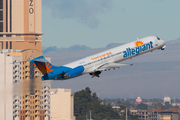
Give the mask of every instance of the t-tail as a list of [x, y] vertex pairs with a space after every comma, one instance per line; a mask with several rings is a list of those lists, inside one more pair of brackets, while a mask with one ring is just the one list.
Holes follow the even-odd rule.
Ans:
[[49, 64], [49, 60], [48, 62], [44, 57], [45, 56], [40, 56], [36, 58], [30, 61], [30, 62], [34, 64], [36, 68], [38, 68], [42, 73], [44, 75], [48, 73], [53, 71], [56, 67], [54, 66], [50, 63]]

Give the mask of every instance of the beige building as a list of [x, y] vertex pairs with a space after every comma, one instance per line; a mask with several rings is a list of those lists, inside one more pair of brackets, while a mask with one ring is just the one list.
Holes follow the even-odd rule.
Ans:
[[0, 49], [14, 49], [18, 50], [31, 49], [35, 49], [41, 51], [42, 31], [42, 21], [41, 23], [42, 15], [42, 1], [40, 0], [0, 0]]
[[74, 97], [71, 93], [71, 89], [61, 89], [57, 88], [59, 89], [51, 89], [51, 93], [50, 100], [51, 100], [50, 107], [51, 113], [50, 117], [51, 115], [51, 120], [75, 120], [74, 111]]

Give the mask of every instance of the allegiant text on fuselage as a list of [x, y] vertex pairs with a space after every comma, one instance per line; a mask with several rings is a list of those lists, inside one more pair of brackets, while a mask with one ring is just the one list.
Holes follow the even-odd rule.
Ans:
[[123, 58], [129, 57], [133, 55], [137, 55], [140, 54], [140, 53], [150, 49], [153, 48], [153, 43], [151, 40], [150, 43], [145, 44], [140, 46], [138, 46], [135, 48], [134, 49], [126, 48], [126, 51], [122, 52], [124, 53]]

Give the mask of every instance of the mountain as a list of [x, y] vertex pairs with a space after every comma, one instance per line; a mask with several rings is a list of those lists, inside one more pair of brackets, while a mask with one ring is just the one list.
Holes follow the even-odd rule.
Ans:
[[73, 51], [82, 50], [86, 50], [91, 49], [91, 48], [84, 45], [74, 45], [70, 47], [69, 46], [68, 50]]
[[53, 47], [49, 47], [41, 51], [44, 53], [47, 53], [51, 51], [57, 51], [59, 49], [55, 46]]
[[49, 48], [42, 47], [44, 48], [46, 49], [42, 49], [43, 54], [53, 51], [59, 52], [70, 51], [84, 50], [86, 50], [91, 49], [91, 48], [84, 45], [74, 45], [72, 46], [68, 47], [70, 48], [57, 48], [56, 46], [52, 47], [47, 47]]
[[175, 44], [180, 43], [180, 37], [174, 40], [169, 41], [168, 43], [173, 44]]

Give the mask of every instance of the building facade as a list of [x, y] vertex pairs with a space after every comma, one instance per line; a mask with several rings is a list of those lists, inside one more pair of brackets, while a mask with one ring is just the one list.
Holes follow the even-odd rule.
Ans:
[[[19, 51], [11, 50], [13, 51], [6, 49], [8, 50], [3, 50], [3, 53], [0, 53], [0, 67], [1, 65], [0, 72], [0, 119], [5, 120], [18, 120], [22, 118], [22, 120], [50, 120], [50, 84], [42, 84], [41, 79], [41, 73], [38, 69], [34, 69], [34, 65], [29, 63], [30, 62], [17, 62], [19, 61], [23, 61], [32, 59], [42, 54], [41, 53], [41, 52], [37, 50], [25, 50]], [[16, 62], [18, 63], [13, 63]]]
[[[47, 106], [50, 106], [50, 97], [49, 99], [48, 93], [50, 96], [50, 88], [48, 84], [44, 85], [42, 84], [41, 79], [41, 73], [39, 70], [35, 69], [35, 66], [27, 60], [30, 60], [38, 56], [42, 55], [41, 51], [30, 49], [32, 50], [23, 50], [19, 52], [11, 52], [7, 54], [10, 56], [17, 56], [21, 57], [21, 61], [28, 61], [26, 62], [22, 62], [21, 65], [21, 85], [22, 83], [21, 92], [21, 109], [19, 110], [25, 110], [25, 120], [40, 120], [41, 117], [44, 120], [50, 120], [50, 108], [48, 107], [48, 109], [43, 106], [45, 106], [44, 103]], [[47, 92], [44, 91], [44, 87], [48, 87], [46, 89]], [[48, 103], [47, 103], [43, 101], [45, 98]], [[48, 96], [48, 97], [44, 98], [45, 95]], [[43, 114], [41, 114], [42, 112], [43, 110]], [[44, 113], [44, 117], [42, 116]], [[43, 90], [42, 88], [43, 86]]]
[[[19, 120], [19, 109], [21, 109], [21, 103], [20, 94], [13, 92], [13, 88], [14, 88], [13, 84], [17, 84], [20, 80], [21, 82], [21, 65], [20, 63], [12, 64], [13, 62], [20, 61], [21, 59], [21, 57], [13, 56], [9, 56], [7, 53], [3, 52], [5, 53], [0, 53], [0, 73], [0, 119], [3, 120]], [[16, 91], [21, 91], [18, 89], [16, 89]], [[17, 85], [15, 86], [20, 87], [20, 85]]]

